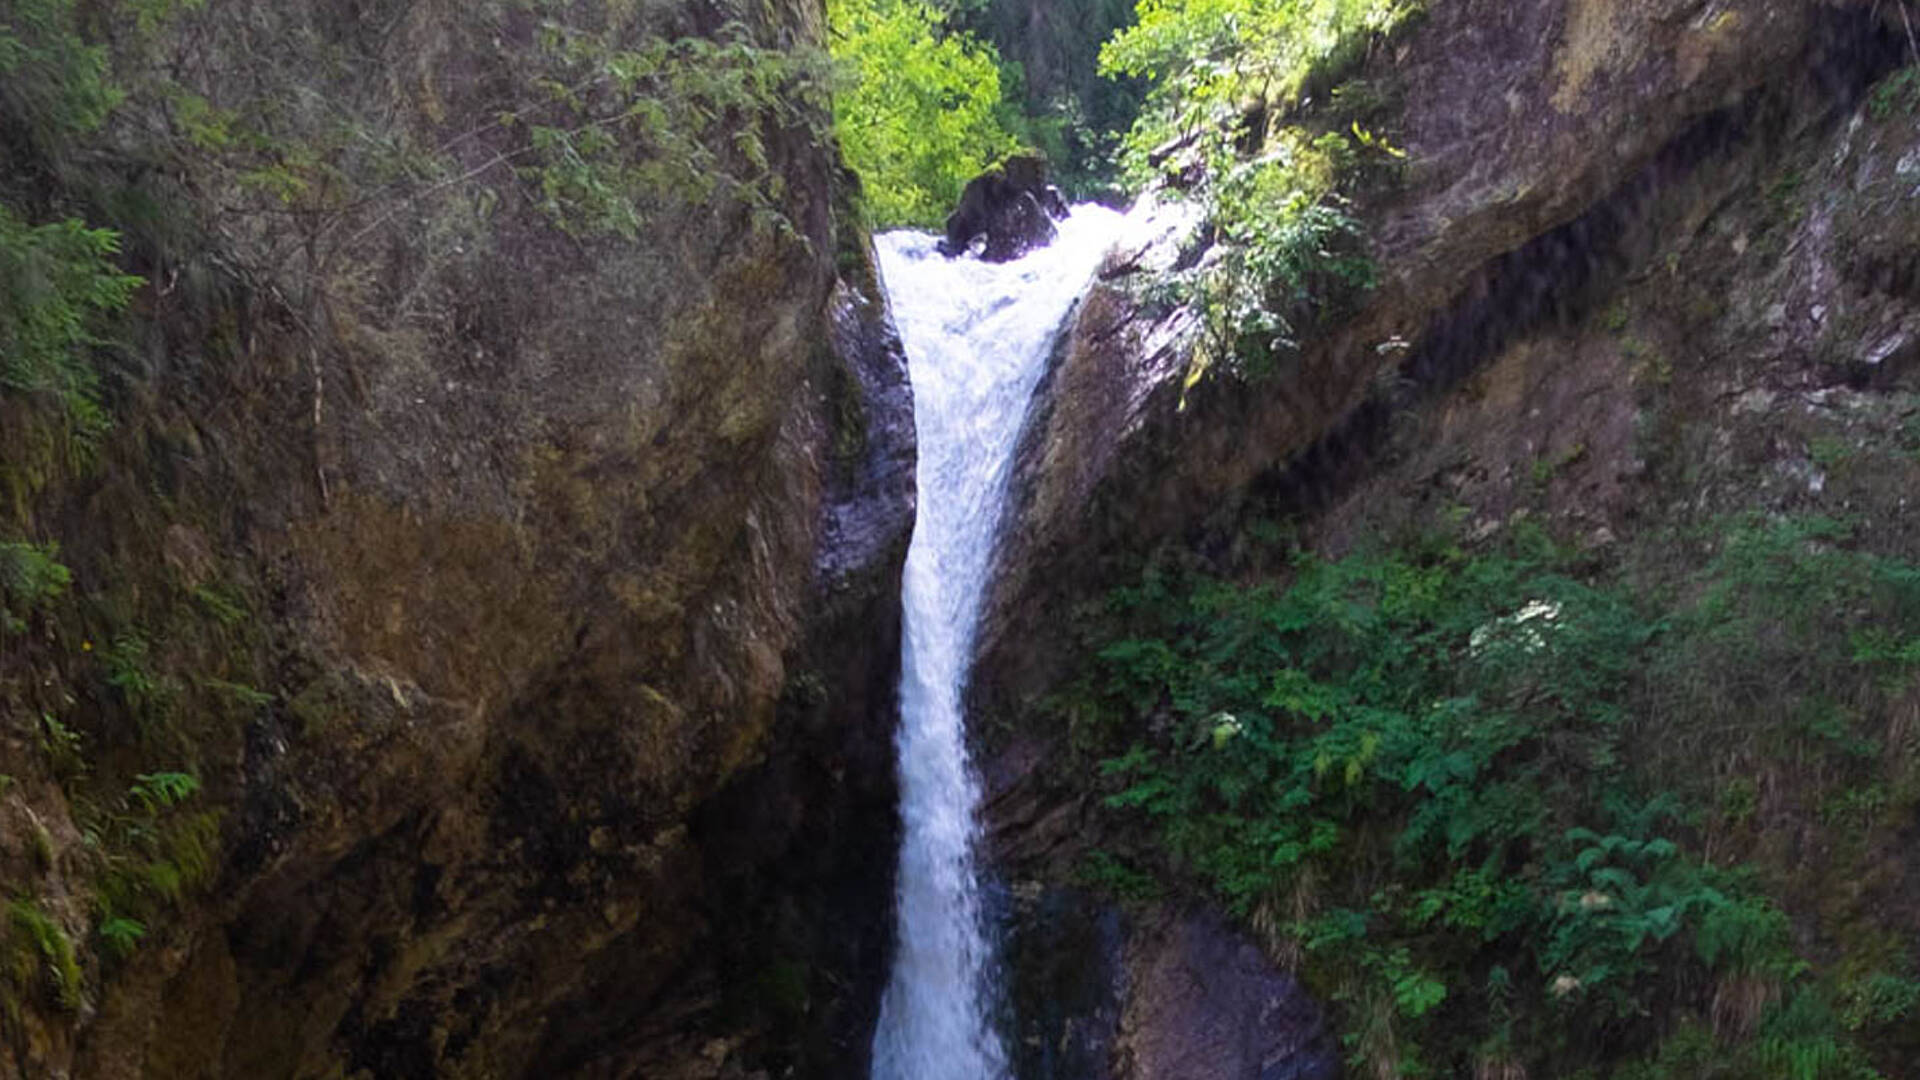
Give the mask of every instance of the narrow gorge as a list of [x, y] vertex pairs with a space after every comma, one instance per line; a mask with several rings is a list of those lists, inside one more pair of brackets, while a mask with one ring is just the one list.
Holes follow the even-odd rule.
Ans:
[[0, 1080], [1920, 1080], [1920, 12], [1912, 0], [589, 0], [0, 0]]

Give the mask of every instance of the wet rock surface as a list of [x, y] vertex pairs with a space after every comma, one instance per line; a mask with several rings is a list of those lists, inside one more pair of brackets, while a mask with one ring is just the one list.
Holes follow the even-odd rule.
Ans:
[[1128, 947], [1127, 964], [1131, 979], [1118, 1045], [1115, 1080], [1332, 1080], [1340, 1073], [1340, 1058], [1324, 1026], [1319, 1008], [1294, 978], [1276, 969], [1255, 944], [1208, 915], [1174, 916], [1135, 934]]
[[1090, 797], [1056, 766], [1059, 749], [1036, 739], [1018, 738], [986, 762], [990, 860], [1005, 876], [1003, 969], [1012, 1056], [1017, 1080], [1330, 1080], [1339, 1075], [1339, 1055], [1313, 995], [1217, 912], [1158, 899], [1121, 904], [1072, 881], [1084, 858], [1103, 847], [1111, 821], [1092, 811]]
[[1010, 1047], [1014, 1076], [1020, 1080], [1106, 1080], [1112, 1076], [1121, 1012], [1127, 990], [1126, 919], [1116, 907], [1072, 888], [1018, 889], [1011, 899], [1013, 933], [1007, 938], [1004, 970], [1006, 1001], [1013, 1027]]
[[1319, 1006], [1295, 978], [1279, 969], [1250, 938], [1228, 927], [1217, 914], [1149, 906], [1128, 913], [1077, 888], [1029, 887], [1014, 892], [1014, 932], [1007, 942], [1006, 987], [1015, 1022], [1012, 1056], [1018, 1080], [1332, 1080], [1340, 1074], [1340, 1058]]

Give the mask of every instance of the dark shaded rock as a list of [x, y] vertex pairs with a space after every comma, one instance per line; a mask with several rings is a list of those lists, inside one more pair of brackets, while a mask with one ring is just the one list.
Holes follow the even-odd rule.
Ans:
[[720, 1011], [677, 1026], [718, 1038], [741, 1026], [759, 1034], [752, 1061], [775, 1076], [864, 1077], [890, 950], [898, 820], [892, 737], [897, 721], [900, 616], [899, 577], [914, 522], [916, 441], [905, 353], [876, 282], [839, 284], [831, 302], [836, 363], [824, 391], [835, 428], [823, 490], [824, 528], [806, 638], [788, 659], [790, 676], [764, 762], [742, 773], [694, 819], [693, 835], [705, 861], [714, 906], [728, 913], [726, 932], [715, 941]]
[[1295, 979], [1274, 967], [1253, 943], [1209, 916], [1182, 916], [1136, 934], [1129, 946], [1127, 967], [1131, 976], [1113, 1076], [1118, 1080], [1332, 1080], [1339, 1072], [1339, 1055], [1324, 1027], [1320, 1010]]
[[1030, 154], [1011, 157], [969, 182], [954, 213], [949, 216], [939, 250], [950, 258], [967, 252], [978, 239], [986, 238], [980, 258], [993, 262], [1009, 261], [1052, 241], [1057, 231], [1052, 221], [1066, 216], [1067, 207], [1058, 190], [1046, 182], [1046, 160]]
[[1077, 889], [1047, 889], [1014, 898], [1012, 926], [1005, 945], [1004, 974], [1012, 1036], [1010, 1049], [1015, 1080], [1105, 1080], [1109, 1078], [1127, 979], [1124, 965], [1125, 923], [1119, 909]]
[[1111, 903], [1074, 888], [1016, 887], [1003, 964], [1016, 1080], [1329, 1080], [1338, 1075], [1339, 1057], [1320, 1008], [1295, 978], [1274, 966], [1254, 943], [1212, 914], [1155, 912], [1129, 918]]

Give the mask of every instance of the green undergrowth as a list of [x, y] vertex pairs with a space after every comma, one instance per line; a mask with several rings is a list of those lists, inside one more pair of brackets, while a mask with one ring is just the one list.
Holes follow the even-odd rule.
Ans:
[[[13, 148], [0, 164], [0, 406], [12, 402], [0, 435], [0, 486], [17, 502], [57, 471], [83, 466], [110, 423], [100, 398], [99, 359], [133, 293], [144, 281], [120, 266], [120, 234], [113, 229], [92, 226], [59, 199], [47, 200], [42, 185], [20, 183], [13, 170], [61, 175], [70, 169], [69, 160], [96, 135], [124, 94], [111, 82], [106, 48], [82, 39], [72, 0], [21, 0], [0, 23], [0, 134]], [[29, 456], [41, 458], [37, 464], [8, 459]]]
[[[1794, 762], [1837, 795], [1884, 774], [1890, 751], [1875, 735], [1920, 671], [1920, 566], [1859, 550], [1846, 523], [1817, 517], [1723, 521], [1709, 559], [1687, 570], [1596, 565], [1532, 533], [1489, 551], [1431, 538], [1329, 560], [1297, 554], [1280, 581], [1252, 583], [1161, 567], [1110, 597], [1087, 675], [1057, 706], [1126, 846], [1096, 853], [1080, 877], [1125, 900], [1190, 888], [1214, 895], [1329, 1000], [1358, 1075], [1823, 1078], [1876, 1076], [1870, 1051], [1883, 1034], [1918, 1017], [1912, 957], [1895, 951], [1814, 967], [1777, 896], [1778, 869], [1709, 855], [1709, 839], [1726, 840], [1729, 814], [1754, 815], [1763, 761]], [[1907, 767], [1886, 797], [1911, 805], [1920, 794]], [[1746, 774], [1704, 767], [1738, 759]]]
[[60, 788], [65, 827], [60, 841], [48, 827], [43, 799], [7, 811], [33, 824], [31, 876], [8, 882], [9, 920], [0, 929], [0, 999], [11, 1023], [28, 1002], [71, 1012], [192, 894], [210, 885], [219, 868], [222, 815], [201, 798], [200, 762], [216, 747], [231, 744], [248, 715], [271, 699], [243, 682], [259, 641], [244, 595], [228, 586], [173, 584], [142, 598], [119, 582], [97, 582], [65, 565], [58, 547], [21, 542], [0, 544], [0, 721], [31, 754], [11, 765]]
[[58, 546], [15, 542], [0, 542], [0, 634], [18, 634], [27, 631], [30, 617], [46, 608], [66, 591], [71, 581], [71, 571], [58, 560]]

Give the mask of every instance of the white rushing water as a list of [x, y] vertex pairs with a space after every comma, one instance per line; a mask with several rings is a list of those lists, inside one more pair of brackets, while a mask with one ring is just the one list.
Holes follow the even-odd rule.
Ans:
[[1053, 243], [1015, 262], [997, 265], [936, 254], [934, 236], [900, 231], [876, 238], [881, 271], [909, 360], [918, 435], [918, 514], [904, 573], [901, 720], [897, 743], [903, 833], [896, 893], [896, 955], [874, 1038], [872, 1080], [1004, 1080], [1006, 1057], [986, 1018], [991, 951], [980, 905], [973, 861], [979, 791], [967, 757], [962, 702], [978, 616], [1013, 454], [1027, 406], [1061, 323], [1117, 235], [1120, 215], [1098, 207], [1076, 207]]

